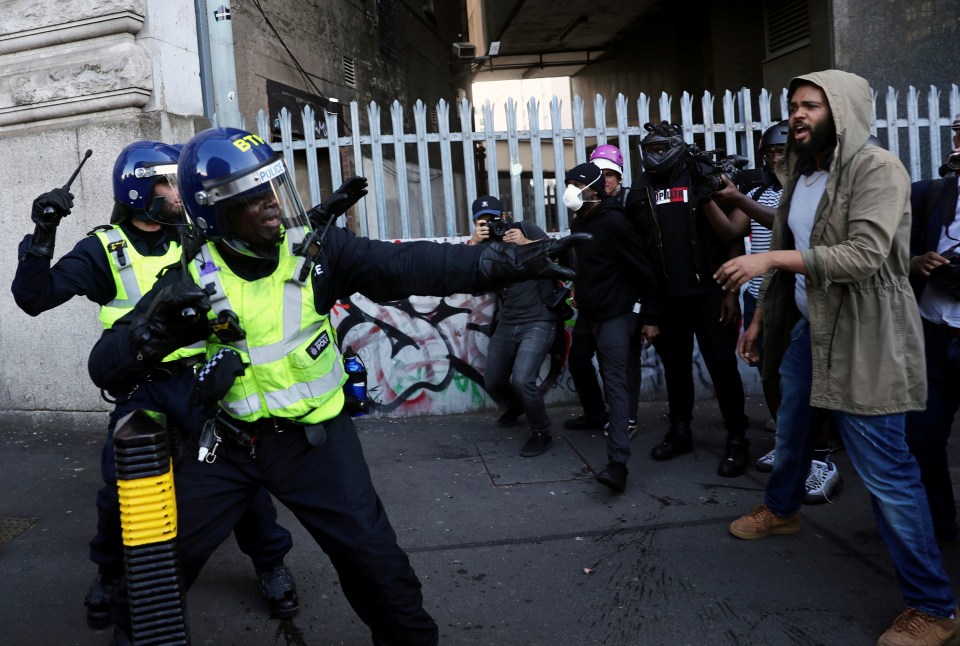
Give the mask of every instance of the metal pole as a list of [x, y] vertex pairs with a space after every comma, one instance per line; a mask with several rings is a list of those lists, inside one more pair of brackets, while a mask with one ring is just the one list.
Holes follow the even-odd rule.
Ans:
[[[210, 63], [213, 82], [213, 93], [216, 122], [219, 127], [242, 127], [242, 119], [238, 105], [237, 86], [232, 25], [232, 17], [229, 0], [208, 0], [208, 8], [207, 21], [209, 33]], [[215, 5], [214, 9], [209, 9]]]

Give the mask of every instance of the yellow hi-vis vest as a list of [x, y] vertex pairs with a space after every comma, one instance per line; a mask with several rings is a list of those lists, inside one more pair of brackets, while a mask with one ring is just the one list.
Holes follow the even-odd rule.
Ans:
[[[178, 261], [181, 251], [180, 245], [172, 239], [165, 254], [157, 256], [143, 255], [136, 250], [123, 230], [115, 224], [111, 229], [101, 229], [95, 232], [96, 237], [100, 240], [107, 254], [116, 289], [116, 296], [112, 301], [100, 307], [99, 317], [104, 329], [110, 329], [117, 319], [132, 310], [143, 295], [152, 288], [161, 269]], [[203, 344], [196, 344], [188, 347], [179, 349], [164, 358], [164, 362], [201, 354], [204, 350]]]
[[346, 380], [346, 374], [329, 315], [321, 315], [316, 311], [311, 281], [299, 282], [299, 274], [305, 258], [293, 254], [292, 248], [304, 238], [302, 227], [285, 231], [286, 244], [280, 246], [278, 268], [270, 275], [249, 282], [231, 271], [215, 247], [211, 243], [204, 244], [190, 268], [195, 280], [212, 293], [210, 318], [215, 319], [223, 310], [232, 310], [238, 317], [246, 336], [243, 340], [225, 343], [212, 334], [207, 343], [207, 359], [211, 358], [222, 348], [229, 347], [238, 352], [246, 367], [244, 374], [236, 378], [231, 388], [219, 404], [232, 418], [250, 422], [266, 417], [284, 418], [307, 424], [316, 424], [332, 418], [342, 410], [344, 403], [343, 385]]

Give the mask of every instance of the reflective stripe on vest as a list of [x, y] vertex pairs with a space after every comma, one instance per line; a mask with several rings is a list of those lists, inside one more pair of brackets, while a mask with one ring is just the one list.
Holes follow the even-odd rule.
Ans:
[[236, 419], [249, 422], [265, 417], [278, 417], [313, 423], [332, 418], [341, 411], [344, 401], [342, 386], [347, 379], [329, 315], [320, 315], [315, 309], [312, 284], [308, 281], [303, 285], [297, 280], [303, 258], [292, 253], [299, 236], [286, 235], [287, 244], [280, 247], [278, 267], [272, 274], [253, 281], [245, 280], [232, 272], [213, 245], [205, 244], [190, 269], [196, 280], [211, 293], [211, 320], [227, 308], [236, 314], [246, 335], [245, 339], [227, 344], [212, 336], [208, 339], [207, 356], [211, 357], [223, 347], [230, 347], [237, 351], [247, 366], [244, 374], [236, 378], [230, 390], [220, 403], [222, 409]]
[[[103, 245], [107, 255], [117, 294], [113, 300], [100, 308], [99, 317], [104, 329], [110, 329], [118, 319], [133, 309], [144, 293], [150, 290], [155, 282], [160, 271], [165, 267], [176, 262], [180, 255], [180, 245], [174, 240], [170, 241], [167, 251], [162, 255], [152, 256], [139, 253], [119, 226], [110, 229], [97, 231], [96, 235]], [[162, 360], [166, 362], [202, 353], [205, 347], [202, 342], [178, 349]]]

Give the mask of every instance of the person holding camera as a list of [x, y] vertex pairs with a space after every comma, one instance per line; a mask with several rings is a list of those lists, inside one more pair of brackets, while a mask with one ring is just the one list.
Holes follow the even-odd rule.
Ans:
[[725, 293], [710, 277], [724, 261], [742, 252], [742, 241], [726, 241], [716, 234], [704, 213], [705, 208], [719, 208], [708, 199], [714, 190], [703, 190], [704, 179], [719, 182], [719, 177], [698, 176], [703, 154], [685, 142], [679, 126], [665, 122], [644, 125], [649, 134], [641, 141], [643, 172], [632, 184], [626, 208], [639, 227], [648, 248], [657, 253], [654, 262], [663, 291], [662, 331], [653, 344], [663, 364], [667, 388], [670, 426], [661, 443], [652, 448], [651, 457], [656, 460], [668, 460], [693, 450], [691, 424], [694, 401], [694, 387], [692, 369], [694, 335], [713, 383], [727, 434], [725, 453], [718, 468], [719, 476], [730, 477], [740, 476], [747, 466], [749, 442], [744, 435], [749, 421], [744, 412], [745, 398], [735, 352], [739, 328], [739, 300], [736, 293]]
[[[605, 193], [603, 174], [598, 166], [588, 162], [577, 166], [566, 173], [563, 204], [575, 213], [571, 226], [571, 233], [589, 233], [594, 237], [572, 252], [577, 276], [574, 282], [575, 306], [579, 312], [569, 359], [570, 373], [586, 415], [604, 411], [604, 398], [609, 415], [607, 438], [607, 465], [595, 478], [616, 493], [625, 491], [628, 472], [627, 465], [630, 455], [629, 430], [628, 359], [637, 341], [652, 341], [659, 333], [659, 291], [656, 277], [637, 229], [627, 217], [618, 201]], [[604, 386], [602, 396], [597, 387], [596, 374], [592, 359], [596, 353]]]
[[[956, 508], [947, 454], [947, 445], [953, 422], [960, 405], [960, 252], [960, 219], [958, 215], [958, 176], [949, 175], [942, 178], [915, 182], [911, 188], [912, 223], [910, 273], [919, 308], [923, 329], [928, 389], [926, 410], [908, 413], [906, 423], [906, 437], [908, 445], [919, 466], [921, 479], [925, 489], [937, 540], [940, 544], [956, 542], [960, 536], [956, 518]], [[954, 143], [960, 138], [960, 114], [955, 122]], [[960, 147], [948, 157], [960, 157]]]
[[[485, 387], [497, 403], [506, 409], [496, 423], [501, 427], [515, 426], [520, 416], [525, 415], [531, 434], [519, 452], [522, 457], [533, 457], [548, 451], [552, 445], [551, 423], [538, 382], [541, 367], [553, 343], [562, 319], [559, 307], [547, 307], [557, 285], [556, 281], [548, 279], [531, 279], [506, 286], [496, 291], [497, 308], [495, 316], [495, 330], [489, 342], [484, 380]], [[493, 196], [481, 196], [472, 203], [472, 215], [474, 226], [471, 243], [478, 244], [493, 242], [521, 245], [547, 238], [546, 233], [532, 221], [513, 223], [506, 221], [499, 200]]]

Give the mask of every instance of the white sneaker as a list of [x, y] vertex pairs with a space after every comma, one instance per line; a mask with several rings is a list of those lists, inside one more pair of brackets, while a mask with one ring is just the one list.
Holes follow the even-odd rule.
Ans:
[[830, 497], [839, 490], [842, 484], [842, 479], [836, 466], [832, 462], [826, 461], [812, 460], [809, 474], [805, 484], [806, 488], [806, 494], [804, 500], [804, 504], [817, 504], [825, 502], [831, 502]]
[[[638, 425], [636, 421], [632, 419], [628, 421], [628, 439], [633, 439], [638, 432]], [[603, 424], [603, 434], [605, 437], [609, 435], [609, 428], [610, 422], [608, 421]]]
[[772, 450], [767, 453], [755, 461], [754, 466], [757, 471], [764, 472], [771, 472], [773, 468], [775, 452], [776, 451]]

